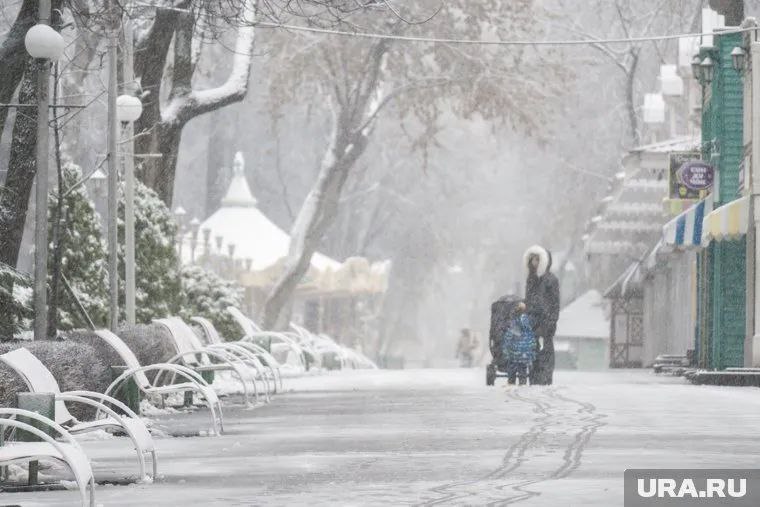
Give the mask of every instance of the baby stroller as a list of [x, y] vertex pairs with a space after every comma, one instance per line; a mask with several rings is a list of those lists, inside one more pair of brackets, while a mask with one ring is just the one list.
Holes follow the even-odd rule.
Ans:
[[486, 368], [486, 385], [493, 386], [497, 377], [507, 377], [508, 363], [508, 359], [504, 353], [502, 343], [502, 339], [510, 324], [510, 321], [516, 306], [524, 300], [514, 295], [507, 295], [494, 302], [491, 307], [491, 323], [489, 335], [489, 346], [492, 357], [492, 361]]

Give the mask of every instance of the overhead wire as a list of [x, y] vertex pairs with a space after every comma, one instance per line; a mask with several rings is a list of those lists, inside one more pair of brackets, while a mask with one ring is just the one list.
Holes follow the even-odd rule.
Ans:
[[625, 44], [649, 42], [732, 34], [756, 31], [757, 27], [742, 28], [738, 27], [727, 28], [718, 32], [705, 32], [670, 34], [634, 37], [610, 38], [567, 39], [547, 40], [493, 40], [431, 37], [403, 35], [385, 33], [338, 30], [280, 23], [264, 22], [257, 22], [253, 24], [260, 28], [289, 30], [345, 37], [388, 40], [404, 42], [454, 44], [463, 45], [502, 46], [574, 46], [608, 44]]

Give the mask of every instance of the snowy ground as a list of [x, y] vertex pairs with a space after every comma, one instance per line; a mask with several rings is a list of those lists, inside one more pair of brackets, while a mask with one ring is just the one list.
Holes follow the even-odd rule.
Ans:
[[[219, 437], [164, 438], [157, 441], [160, 459], [160, 479], [153, 485], [99, 486], [97, 504], [126, 506], [165, 505], [459, 505], [622, 506], [622, 479], [625, 468], [759, 468], [760, 389], [749, 388], [694, 387], [677, 378], [657, 377], [646, 371], [622, 371], [591, 373], [558, 372], [556, 386], [505, 390], [502, 385], [486, 388], [482, 369], [468, 370], [364, 371], [286, 380], [287, 393], [276, 397], [272, 404], [252, 409], [229, 407], [225, 411], [227, 433]], [[99, 480], [134, 474], [135, 465], [122, 438], [86, 441]], [[64, 492], [1, 495], [0, 504], [47, 505], [76, 505], [76, 493]], [[163, 415], [158, 422], [170, 428], [207, 425], [206, 413]]]

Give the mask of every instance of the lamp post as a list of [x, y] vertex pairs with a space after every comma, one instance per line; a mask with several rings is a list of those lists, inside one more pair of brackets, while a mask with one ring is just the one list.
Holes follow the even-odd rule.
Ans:
[[223, 270], [223, 257], [222, 253], [223, 235], [215, 235], [215, 241], [217, 253], [216, 262], [215, 260], [216, 270], [217, 274], [221, 275]]
[[181, 206], [177, 206], [174, 211], [175, 216], [178, 228], [177, 233], [177, 242], [178, 254], [181, 265], [182, 262], [182, 247], [184, 230], [184, 221], [187, 214], [186, 210]]
[[[134, 326], [136, 322], [136, 308], [135, 246], [134, 223], [135, 219], [134, 206], [134, 192], [133, 123], [142, 115], [142, 104], [139, 98], [127, 94], [119, 96], [116, 101], [117, 116], [122, 125], [122, 148], [125, 184], [125, 310], [127, 323]], [[133, 75], [127, 75], [132, 70], [127, 61], [131, 62], [131, 54], [125, 54], [124, 79], [130, 81], [134, 79]], [[125, 24], [125, 36], [130, 37], [127, 33], [129, 24]]]
[[109, 327], [111, 331], [116, 332], [118, 325], [119, 312], [118, 305], [118, 230], [117, 226], [118, 198], [118, 164], [117, 145], [118, 129], [117, 106], [117, 46], [118, 42], [117, 38], [120, 20], [116, 12], [115, 0], [106, 0], [106, 6], [108, 19], [107, 34], [108, 76], [107, 127], [108, 177], [108, 224], [107, 228], [108, 244], [109, 304]]
[[24, 42], [27, 52], [34, 58], [38, 59], [38, 76], [37, 88], [38, 106], [36, 159], [35, 232], [34, 329], [34, 340], [45, 340], [47, 333], [47, 259], [48, 237], [47, 219], [49, 128], [49, 98], [50, 60], [56, 60], [62, 55], [65, 44], [59, 33], [49, 26], [51, 11], [51, 0], [39, 0], [39, 22], [27, 31]]
[[211, 245], [210, 241], [211, 235], [211, 228], [206, 227], [201, 230], [203, 237], [203, 251], [204, 259], [203, 264], [208, 267], [211, 260]]
[[198, 241], [198, 237], [200, 226], [200, 220], [195, 216], [190, 222], [190, 226], [191, 238], [190, 242], [191, 254], [191, 258], [190, 260], [193, 265], [195, 262], [195, 255]]
[[712, 82], [714, 75], [714, 61], [710, 56], [706, 56], [700, 64], [701, 69], [701, 73], [702, 79], [707, 86]]

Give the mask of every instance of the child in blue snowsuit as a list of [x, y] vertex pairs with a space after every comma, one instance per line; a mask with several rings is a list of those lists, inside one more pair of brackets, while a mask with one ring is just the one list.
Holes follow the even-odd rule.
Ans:
[[536, 340], [529, 317], [526, 313], [526, 306], [521, 301], [515, 308], [508, 327], [503, 336], [503, 353], [508, 362], [507, 372], [509, 384], [515, 384], [517, 379], [520, 385], [526, 384], [533, 363], [536, 357]]

